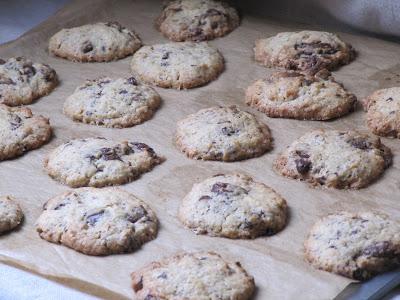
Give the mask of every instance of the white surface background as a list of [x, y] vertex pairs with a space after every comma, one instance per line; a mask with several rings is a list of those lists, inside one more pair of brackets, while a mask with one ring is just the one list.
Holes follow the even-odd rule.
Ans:
[[[289, 0], [281, 0], [279, 1], [268, 1], [263, 4], [265, 15], [275, 15], [293, 21], [306, 21], [313, 20], [321, 23], [325, 21], [328, 25], [344, 30], [348, 29], [343, 23], [350, 24], [354, 28], [393, 35], [400, 35], [400, 0], [338, 0], [334, 1], [314, 0], [301, 1]], [[92, 300], [97, 298], [83, 294], [26, 272], [4, 265], [0, 264], [0, 300], [65, 299], [77, 299]], [[0, 44], [16, 39], [22, 34], [46, 19], [65, 4], [69, 0], [0, 0]], [[385, 298], [400, 300], [400, 291], [398, 289]], [[249, 5], [255, 5], [255, 1], [249, 1]], [[258, 1], [257, 6], [262, 2]]]

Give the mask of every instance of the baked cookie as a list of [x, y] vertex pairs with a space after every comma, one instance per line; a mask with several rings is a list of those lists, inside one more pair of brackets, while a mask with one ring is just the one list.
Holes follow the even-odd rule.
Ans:
[[320, 130], [316, 130], [302, 136], [291, 144], [276, 160], [274, 166], [277, 172], [284, 176], [307, 181], [312, 185], [317, 186], [323, 186], [341, 189], [358, 189], [366, 186], [380, 176], [383, 172], [391, 163], [391, 150], [381, 143], [380, 139], [354, 131]]
[[89, 24], [77, 27], [67, 29], [63, 29], [51, 37], [49, 43], [49, 51], [55, 55], [72, 61], [83, 62], [105, 62], [120, 59], [132, 54], [142, 46], [141, 42], [136, 33], [124, 27], [117, 22], [109, 22], [105, 23], [101, 23]]
[[0, 199], [0, 235], [15, 228], [22, 222], [23, 218], [23, 213], [19, 205], [12, 197], [8, 196], [2, 196]]
[[79, 86], [71, 96], [69, 96], [64, 104], [64, 113], [73, 120], [96, 125], [103, 125], [107, 127], [130, 127], [143, 122], [151, 118], [155, 111], [159, 107], [161, 100], [159, 94], [149, 86], [138, 83], [134, 77], [113, 79], [105, 77], [93, 80], [87, 80], [83, 85]]
[[205, 84], [217, 78], [224, 68], [224, 61], [222, 56], [217, 50], [205, 43], [183, 42], [185, 43], [176, 43], [158, 44], [151, 46], [145, 46], [136, 52], [131, 62], [131, 67], [135, 76], [144, 82], [166, 88], [174, 88], [178, 89], [187, 88], [191, 88]]
[[307, 260], [315, 267], [326, 271], [336, 273], [357, 280], [365, 280], [379, 273], [383, 272], [400, 265], [400, 223], [391, 220], [385, 215], [372, 212], [351, 213], [349, 212], [340, 212], [340, 213], [329, 215], [316, 222], [312, 228], [305, 243], [305, 255]]
[[178, 300], [183, 299], [188, 300], [211, 299], [236, 300], [245, 300], [250, 299], [255, 289], [254, 279], [242, 268], [239, 262], [231, 262], [224, 259], [218, 254], [211, 252], [201, 252], [189, 253], [185, 252], [152, 263], [132, 273], [132, 285], [135, 292], [136, 299], [140, 300], [161, 299]]
[[144, 143], [123, 141], [124, 142], [117, 142], [98, 137], [98, 138], [75, 139], [61, 145], [55, 149], [49, 154], [44, 163], [44, 167], [49, 175], [56, 180], [72, 187], [80, 187], [84, 186], [101, 187], [109, 185], [117, 185], [126, 183], [134, 180], [144, 173], [149, 171], [156, 165], [162, 162], [162, 158], [157, 155], [154, 150]]
[[18, 57], [16, 58], [10, 58], [6, 61], [0, 58], [0, 104], [5, 104], [9, 106], [16, 106], [30, 104], [35, 100], [50, 93], [58, 83], [56, 72], [48, 65], [39, 63], [35, 63], [23, 57]]
[[376, 91], [364, 100], [364, 106], [367, 112], [367, 125], [376, 135], [400, 138], [400, 87], [392, 87], [394, 88], [382, 89]]
[[272, 147], [272, 138], [268, 127], [264, 124], [258, 121], [255, 116], [247, 112], [239, 110], [235, 105], [228, 107], [214, 107], [203, 109], [193, 114], [178, 122], [176, 136], [176, 143], [180, 150], [186, 154], [189, 158], [207, 160], [234, 161], [260, 156]]
[[50, 139], [52, 131], [48, 119], [41, 116], [34, 116], [29, 108], [23, 107], [16, 107], [12, 108], [2, 104], [0, 104], [0, 161], [13, 158], [23, 154], [24, 152], [38, 148], [44, 144]]
[[255, 238], [262, 235], [271, 235], [279, 231], [285, 226], [287, 217], [287, 205], [285, 200], [277, 193], [272, 189], [261, 183], [256, 182], [250, 177], [246, 175], [236, 173], [227, 175], [221, 174], [207, 179], [198, 184], [195, 184], [192, 189], [182, 202], [179, 211], [179, 218], [183, 224], [198, 234], [207, 234], [213, 236], [220, 236], [230, 238]]
[[301, 31], [299, 32], [283, 32], [269, 38], [257, 40], [254, 48], [255, 54], [255, 60], [265, 66], [270, 67], [281, 67], [293, 70], [300, 70], [312, 72], [316, 72], [325, 68], [331, 70], [336, 68], [341, 65], [346, 65], [355, 58], [355, 52], [352, 46], [342, 41], [336, 34], [318, 31]]
[[38, 219], [36, 225], [36, 229], [41, 238], [53, 243], [61, 244], [88, 255], [106, 255], [131, 252], [138, 248], [143, 244], [155, 238], [157, 234], [158, 222], [156, 215], [146, 204], [135, 196], [118, 188], [105, 188], [101, 189], [91, 188], [81, 188], [66, 192], [51, 199], [44, 204], [44, 210]]
[[324, 70], [314, 75], [293, 71], [277, 72], [266, 78], [258, 80], [249, 87], [246, 92], [246, 103], [251, 106], [265, 113], [270, 117], [291, 118], [305, 120], [327, 120], [342, 116], [354, 110], [357, 99], [355, 95], [346, 91], [343, 86], [335, 81], [328, 71]]
[[200, 41], [209, 40], [226, 35], [239, 25], [239, 17], [237, 11], [224, 2], [211, 0], [180, 0], [170, 2], [165, 8], [156, 21], [157, 28], [168, 38], [174, 41]]

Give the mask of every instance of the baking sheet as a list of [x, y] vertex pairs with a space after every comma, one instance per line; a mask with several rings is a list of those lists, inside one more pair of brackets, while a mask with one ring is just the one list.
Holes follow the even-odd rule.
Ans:
[[[304, 25], [285, 25], [244, 15], [241, 26], [226, 37], [211, 42], [226, 58], [226, 70], [217, 80], [203, 87], [180, 91], [156, 88], [163, 99], [163, 105], [151, 120], [132, 128], [122, 129], [110, 129], [73, 122], [62, 114], [62, 105], [67, 96], [84, 80], [106, 75], [112, 77], [129, 76], [129, 58], [109, 63], [74, 63], [48, 55], [47, 42], [50, 36], [62, 28], [80, 25], [90, 22], [116, 20], [138, 32], [144, 44], [168, 42], [151, 24], [160, 11], [161, 1], [126, 1], [88, 0], [72, 2], [52, 17], [14, 42], [0, 46], [0, 57], [22, 56], [50, 64], [58, 73], [61, 83], [52, 93], [29, 106], [33, 111], [49, 117], [54, 130], [54, 136], [50, 143], [17, 159], [0, 162], [0, 194], [11, 194], [20, 200], [26, 217], [23, 226], [17, 231], [0, 237], [0, 261], [29, 271], [106, 299], [123, 299], [134, 298], [129, 275], [132, 271], [152, 261], [181, 250], [214, 250], [231, 259], [238, 260], [255, 279], [257, 287], [255, 299], [331, 299], [351, 281], [330, 273], [314, 270], [302, 259], [303, 241], [311, 225], [320, 217], [328, 213], [344, 209], [352, 211], [367, 210], [378, 210], [386, 212], [392, 217], [399, 217], [398, 195], [400, 190], [399, 163], [400, 141], [391, 139], [382, 139], [394, 152], [394, 163], [381, 179], [367, 188], [357, 191], [345, 191], [309, 188], [306, 184], [281, 177], [272, 170], [273, 159], [292, 141], [306, 132], [318, 128], [368, 130], [364, 125], [364, 113], [360, 108], [354, 113], [334, 121], [320, 122], [272, 119], [244, 105], [244, 89], [255, 80], [273, 72], [254, 63], [252, 49], [255, 39], [273, 35], [281, 31], [305, 29]], [[134, 253], [101, 257], [86, 256], [70, 249], [41, 240], [35, 231], [34, 224], [41, 212], [42, 206], [48, 199], [68, 189], [48, 177], [42, 167], [44, 156], [58, 145], [73, 138], [99, 136], [145, 142], [166, 158], [165, 162], [136, 181], [121, 187], [145, 200], [156, 211], [161, 223], [158, 237]], [[290, 218], [287, 227], [277, 235], [250, 240], [235, 240], [197, 235], [182, 227], [177, 218], [177, 210], [180, 201], [191, 188], [192, 184], [218, 172], [242, 171], [272, 187], [287, 199], [290, 209]], [[173, 141], [176, 122], [189, 114], [210, 106], [234, 104], [253, 113], [271, 128], [274, 139], [274, 147], [272, 151], [258, 158], [232, 163], [208, 162], [190, 160], [177, 150]], [[361, 99], [376, 89], [400, 84], [400, 45], [371, 38], [341, 33], [343, 39], [353, 44], [360, 53], [354, 62], [334, 73], [337, 79]]]

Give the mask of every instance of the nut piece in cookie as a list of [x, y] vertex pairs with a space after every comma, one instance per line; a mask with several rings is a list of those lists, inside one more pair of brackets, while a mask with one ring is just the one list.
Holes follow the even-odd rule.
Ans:
[[161, 14], [156, 21], [157, 28], [168, 38], [176, 42], [187, 41], [201, 41], [210, 40], [219, 37], [225, 36], [239, 25], [239, 17], [237, 11], [226, 3], [221, 1], [207, 0], [178, 0], [176, 1], [171, 1], [163, 10]]
[[208, 299], [245, 300], [250, 299], [254, 292], [255, 288], [254, 279], [241, 266], [240, 262], [233, 262], [225, 260], [222, 256], [213, 252], [199, 252], [191, 253], [185, 252], [156, 261], [132, 273], [132, 285], [135, 292], [135, 299], [141, 300], [160, 299], [183, 299], [187, 300]]
[[109, 22], [105, 23], [101, 23], [89, 24], [77, 27], [67, 29], [63, 29], [51, 37], [49, 43], [49, 52], [55, 55], [72, 61], [83, 62], [105, 62], [120, 59], [132, 54], [142, 46], [141, 42], [136, 33], [124, 27], [117, 22]]
[[183, 200], [180, 206], [179, 213], [179, 218], [184, 225], [198, 234], [205, 234], [230, 238], [254, 238], [264, 235], [272, 235], [279, 231], [285, 226], [287, 218], [287, 205], [285, 200], [271, 188], [261, 183], [254, 181], [251, 177], [237, 173], [236, 174], [218, 175], [209, 178], [195, 185], [189, 193]]
[[304, 120], [327, 120], [343, 116], [354, 110], [357, 101], [355, 95], [346, 91], [342, 85], [336, 82], [327, 70], [322, 70], [314, 75], [293, 71], [277, 72], [266, 78], [258, 80], [249, 87], [246, 92], [246, 103], [271, 117], [290, 118]]
[[203, 85], [217, 78], [224, 68], [224, 59], [217, 49], [210, 46], [206, 43], [182, 42], [184, 43], [174, 43], [158, 44], [151, 46], [145, 46], [138, 50], [134, 55], [131, 62], [131, 68], [135, 77], [146, 83], [156, 85], [165, 88], [188, 89]]
[[351, 213], [349, 212], [340, 212], [340, 213], [328, 215], [315, 223], [311, 230], [305, 243], [305, 257], [316, 268], [358, 280], [366, 280], [377, 274], [396, 267], [400, 265], [400, 223], [391, 220], [385, 215], [372, 212]]
[[15, 58], [10, 58], [7, 60], [0, 59], [0, 104], [5, 104], [9, 106], [15, 106], [31, 104], [35, 100], [50, 93], [58, 83], [56, 72], [48, 65], [39, 63], [35, 63], [30, 60], [23, 57], [19, 57]]
[[186, 154], [189, 158], [207, 160], [234, 161], [246, 159], [259, 156], [272, 148], [272, 138], [268, 127], [264, 124], [258, 121], [255, 116], [247, 112], [239, 110], [235, 105], [230, 107], [213, 107], [201, 110], [196, 113], [190, 115], [177, 123], [176, 142], [179, 149]]
[[109, 185], [117, 185], [126, 183], [135, 180], [142, 174], [149, 171], [155, 166], [163, 161], [163, 158], [159, 157], [152, 148], [143, 143], [123, 141], [124, 142], [117, 142], [98, 137], [98, 138], [75, 139], [61, 145], [52, 151], [45, 160], [44, 166], [49, 176], [60, 182], [68, 185], [72, 187], [80, 187], [84, 186], [101, 187]]
[[146, 85], [139, 83], [134, 77], [113, 79], [106, 77], [93, 80], [88, 80], [82, 85], [78, 87], [72, 95], [68, 97], [64, 104], [64, 113], [73, 120], [91, 124], [117, 128], [130, 127], [141, 123], [151, 118], [161, 103], [161, 99], [158, 93], [152, 88]]
[[101, 189], [91, 188], [80, 188], [59, 195], [46, 202], [42, 213], [36, 223], [36, 229], [41, 238], [53, 243], [61, 244], [88, 255], [106, 255], [132, 252], [145, 243], [157, 237], [158, 221], [156, 215], [148, 205], [134, 195], [117, 188], [105, 188]]
[[17, 157], [30, 150], [38, 148], [47, 142], [51, 137], [52, 131], [48, 119], [41, 116], [34, 116], [29, 108], [23, 107], [9, 107], [0, 103], [0, 161]]
[[255, 60], [261, 64], [268, 67], [282, 67], [291, 70], [300, 70], [315, 73], [325, 68], [331, 70], [335, 69], [341, 65], [345, 65], [351, 62], [355, 56], [355, 52], [352, 46], [342, 41], [336, 34], [318, 31], [301, 31], [299, 32], [282, 32], [272, 37], [257, 40], [254, 48], [255, 56]]
[[397, 138], [400, 138], [400, 87], [392, 87], [394, 88], [381, 89], [376, 91], [366, 98], [363, 102], [365, 109], [367, 112], [367, 125], [372, 131], [374, 133], [381, 136], [385, 136]]
[[12, 197], [8, 196], [1, 196], [0, 199], [0, 235], [5, 233], [15, 228], [22, 222], [23, 218], [23, 213], [18, 203]]
[[296, 179], [304, 180], [315, 186], [323, 186], [340, 189], [357, 189], [365, 187], [382, 175], [384, 171], [391, 163], [392, 156], [389, 148], [382, 144], [379, 138], [353, 131], [321, 130], [315, 130], [304, 135], [295, 141], [282, 152], [274, 162], [274, 167], [277, 172], [284, 176]]

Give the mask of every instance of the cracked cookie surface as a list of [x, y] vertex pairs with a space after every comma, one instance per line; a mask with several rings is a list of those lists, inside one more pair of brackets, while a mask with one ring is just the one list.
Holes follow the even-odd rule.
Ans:
[[381, 143], [380, 139], [372, 136], [354, 131], [320, 130], [316, 130], [304, 135], [295, 141], [279, 155], [274, 164], [275, 170], [284, 176], [296, 179], [304, 180], [315, 186], [323, 186], [341, 189], [358, 189], [366, 186], [378, 178], [391, 163], [392, 157], [390, 149]]
[[0, 103], [0, 161], [17, 157], [30, 150], [38, 148], [47, 142], [51, 137], [52, 131], [48, 119], [41, 116], [35, 116], [29, 108], [23, 107], [9, 107]]
[[193, 114], [178, 122], [176, 136], [176, 143], [180, 150], [186, 154], [189, 158], [207, 160], [234, 161], [260, 156], [272, 147], [272, 138], [268, 127], [256, 119], [254, 115], [240, 110], [234, 106], [229, 107], [214, 107], [203, 109]]
[[133, 195], [118, 188], [79, 188], [59, 195], [46, 202], [42, 213], [36, 223], [36, 229], [41, 238], [53, 243], [61, 244], [88, 255], [106, 255], [132, 252], [145, 243], [155, 238], [158, 226], [158, 221], [155, 214], [147, 204]]
[[392, 88], [377, 90], [365, 99], [363, 104], [367, 112], [367, 125], [372, 131], [374, 133], [381, 136], [386, 136], [400, 138], [400, 87], [394, 87]]
[[9, 106], [15, 106], [31, 104], [35, 100], [50, 93], [58, 83], [56, 72], [48, 65], [39, 63], [35, 63], [30, 60], [23, 57], [19, 57], [15, 58], [10, 58], [7, 60], [0, 59], [0, 104], [5, 104]]
[[23, 213], [20, 206], [15, 200], [15, 199], [9, 196], [1, 196], [0, 199], [0, 235], [11, 230], [15, 228], [22, 222], [23, 218]]
[[348, 44], [342, 41], [336, 34], [318, 31], [301, 31], [299, 32], [282, 32], [272, 37], [257, 40], [254, 48], [255, 56], [255, 60], [261, 64], [268, 67], [281, 67], [292, 70], [300, 70], [314, 73], [320, 70], [325, 69], [333, 70], [339, 66], [348, 64], [355, 58], [355, 50]]
[[49, 52], [55, 55], [73, 61], [82, 62], [105, 62], [120, 59], [132, 54], [142, 46], [141, 42], [136, 33], [124, 27], [117, 22], [109, 22], [105, 23], [98, 23], [85, 25], [61, 30], [51, 37], [49, 43]]
[[277, 72], [266, 78], [258, 80], [249, 87], [246, 92], [246, 103], [271, 117], [290, 118], [305, 120], [327, 120], [345, 115], [354, 110], [357, 101], [355, 95], [345, 90], [343, 86], [335, 81], [329, 72], [322, 71], [314, 75], [305, 74], [293, 71], [287, 71], [285, 72]]
[[134, 77], [113, 79], [106, 77], [93, 80], [88, 80], [82, 85], [78, 87], [72, 95], [68, 97], [64, 104], [64, 113], [72, 119], [80, 122], [97, 125], [102, 125], [108, 127], [130, 127], [141, 123], [151, 118], [156, 110], [159, 106], [161, 101], [159, 94], [153, 89], [146, 85], [140, 84]]
[[239, 25], [239, 17], [237, 11], [226, 3], [221, 1], [207, 0], [180, 0], [170, 2], [163, 10], [161, 14], [156, 21], [158, 29], [168, 38], [175, 41], [202, 41], [209, 40], [226, 35]]
[[156, 165], [162, 162], [163, 159], [156, 154], [153, 149], [144, 143], [123, 141], [117, 142], [98, 137], [99, 138], [75, 139], [61, 145], [52, 151], [45, 160], [44, 166], [48, 174], [53, 178], [60, 182], [68, 185], [72, 187], [80, 187], [84, 186], [101, 187], [109, 185], [114, 185], [123, 184], [134, 180], [144, 173], [149, 171]]
[[365, 280], [377, 274], [400, 265], [400, 223], [391, 220], [385, 215], [372, 212], [351, 213], [349, 212], [340, 212], [340, 213], [329, 215], [316, 222], [312, 228], [305, 243], [305, 255], [307, 260], [315, 267], [326, 271], [331, 272], [357, 280]]
[[239, 262], [233, 262], [225, 260], [222, 256], [213, 252], [199, 252], [191, 253], [185, 252], [156, 261], [132, 273], [132, 285], [137, 299], [145, 300], [152, 299], [163, 299], [178, 300], [182, 299], [193, 300], [219, 299], [224, 300], [245, 300], [250, 299], [255, 289], [254, 279], [241, 266]]
[[246, 175], [235, 173], [236, 174], [216, 175], [194, 185], [192, 189], [182, 201], [179, 211], [179, 218], [184, 225], [198, 234], [207, 234], [213, 236], [219, 236], [231, 238], [254, 238], [264, 235], [271, 235], [279, 231], [285, 226], [287, 218], [287, 205], [285, 200], [271, 188], [261, 183], [255, 181], [250, 177]]
[[158, 44], [150, 46], [145, 46], [138, 50], [134, 55], [131, 62], [131, 68], [135, 76], [144, 82], [166, 88], [174, 88], [178, 89], [185, 88], [191, 88], [203, 85], [217, 78], [224, 68], [224, 59], [217, 49], [210, 46], [205, 42], [200, 43], [188, 42], [174, 43]]

